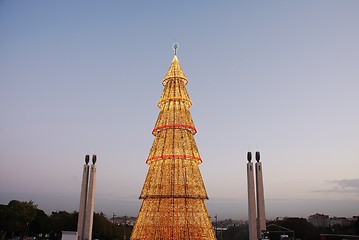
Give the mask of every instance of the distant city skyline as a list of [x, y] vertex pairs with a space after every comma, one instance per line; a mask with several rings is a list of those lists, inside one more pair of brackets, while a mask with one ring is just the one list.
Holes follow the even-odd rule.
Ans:
[[110, 218], [112, 213], [136, 217], [141, 203], [139, 197], [148, 169], [145, 163], [154, 138], [151, 133], [159, 112], [157, 104], [163, 89], [161, 82], [170, 65], [173, 56], [172, 43], [179, 42], [178, 57], [188, 81], [187, 89], [193, 103], [191, 112], [197, 131], [195, 138], [203, 163], [199, 166], [209, 198], [206, 204], [210, 215], [222, 218], [247, 219], [246, 152], [260, 151], [263, 168], [264, 188], [267, 219], [288, 216], [306, 217], [316, 213], [348, 217], [359, 214], [359, 146], [359, 67], [359, 1], [332, 2], [324, 1], [298, 2], [268, 1], [234, 2], [222, 3], [214, 1], [198, 2], [99, 2], [45, 1], [33, 2], [4, 0], [0, 5], [0, 204], [6, 204], [13, 199], [32, 201], [48, 213], [59, 210], [78, 211], [79, 206], [82, 168], [86, 154], [97, 155], [97, 176], [95, 200], [95, 212], [103, 212]]

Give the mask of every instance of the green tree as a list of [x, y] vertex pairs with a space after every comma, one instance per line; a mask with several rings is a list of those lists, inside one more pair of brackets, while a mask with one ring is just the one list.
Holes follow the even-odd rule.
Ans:
[[51, 216], [50, 217], [50, 223], [51, 223], [50, 227], [52, 231], [57, 233], [61, 233], [61, 231], [76, 231], [77, 229], [77, 224], [78, 214], [77, 212], [69, 213], [65, 211], [60, 211], [56, 212], [52, 212]]
[[227, 230], [222, 232], [222, 236], [220, 233], [217, 233], [218, 239], [222, 239], [220, 238], [223, 237], [223, 240], [231, 240], [244, 239], [248, 239], [249, 237], [248, 229], [248, 225], [241, 225], [237, 226], [229, 226]]
[[303, 240], [315, 240], [319, 239], [319, 235], [320, 233], [319, 229], [315, 227], [304, 218], [300, 218], [294, 217], [296, 218], [285, 218], [287, 219], [271, 222], [268, 225], [273, 223], [282, 227], [293, 230], [295, 233], [295, 238], [299, 238]]
[[2, 206], [0, 210], [1, 215], [0, 220], [1, 226], [0, 228], [7, 232], [7, 236], [16, 235], [24, 235], [28, 234], [30, 229], [28, 225], [31, 225], [33, 221], [36, 217], [37, 211], [37, 205], [34, 205], [33, 201], [26, 202], [22, 202], [17, 200], [11, 200], [7, 206]]
[[50, 232], [51, 230], [50, 218], [49, 217], [43, 210], [37, 209], [36, 210], [36, 214], [34, 219], [29, 226], [29, 230], [30, 229], [32, 233], [36, 234], [40, 233], [44, 233], [45, 234]]
[[[77, 231], [78, 212], [71, 213], [64, 211], [53, 212], [49, 217], [43, 210], [37, 208], [32, 201], [26, 202], [22, 202], [15, 200], [11, 200], [8, 205], [0, 205], [0, 240], [4, 240], [13, 236], [30, 235], [34, 236], [40, 233], [45, 234], [51, 233], [50, 239], [58, 239], [62, 231]], [[93, 239], [113, 240], [118, 239], [123, 239], [124, 232], [126, 233], [126, 237], [128, 240], [132, 229], [130, 226], [116, 225], [109, 221], [103, 213], [94, 213], [93, 230]]]
[[94, 213], [93, 230], [93, 239], [114, 239], [114, 233], [115, 225], [112, 224], [105, 216], [102, 212], [100, 213]]

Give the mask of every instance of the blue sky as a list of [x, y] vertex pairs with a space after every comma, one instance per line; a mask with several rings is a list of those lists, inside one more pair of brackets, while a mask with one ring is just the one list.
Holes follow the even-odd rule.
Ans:
[[272, 218], [283, 216], [295, 216], [306, 217], [317, 212], [337, 216], [359, 215], [359, 124], [359, 27], [359, 1], [229, 1], [225, 3], [216, 1], [127, 1], [7, 1], [0, 1], [0, 204], [7, 204], [11, 199], [32, 200], [48, 212], [59, 210], [78, 211], [82, 169], [85, 154], [98, 155], [95, 211], [107, 214], [136, 216], [141, 203], [138, 199], [148, 168], [145, 162], [154, 138], [151, 133], [159, 112], [156, 105], [163, 89], [161, 82], [174, 56], [171, 46], [176, 40], [180, 45], [178, 56], [189, 82], [187, 88], [193, 103], [191, 111], [198, 132], [195, 137], [203, 162], [200, 167], [210, 200], [206, 202], [210, 215], [218, 214], [219, 218], [247, 219], [246, 184], [246, 152], [260, 150], [262, 155], [267, 217]]

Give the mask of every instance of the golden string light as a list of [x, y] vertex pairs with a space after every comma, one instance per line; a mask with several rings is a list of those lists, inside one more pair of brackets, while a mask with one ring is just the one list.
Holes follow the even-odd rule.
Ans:
[[185, 86], [188, 82], [180, 65], [176, 54], [162, 83], [164, 88], [158, 104], [160, 111], [154, 128], [152, 132], [155, 138], [146, 162], [149, 168], [140, 197], [143, 201], [131, 236], [131, 240], [155, 240], [159, 239], [166, 240], [215, 240], [214, 231], [204, 201], [208, 198], [198, 165], [202, 162], [194, 137], [197, 131], [194, 125], [189, 109], [192, 104]]

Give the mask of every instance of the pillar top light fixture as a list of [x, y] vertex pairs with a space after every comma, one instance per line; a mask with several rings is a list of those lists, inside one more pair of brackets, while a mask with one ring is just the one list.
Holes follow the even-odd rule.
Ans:
[[252, 153], [250, 152], [247, 153], [247, 158], [248, 162], [251, 162], [252, 158]]
[[260, 160], [260, 153], [258, 150], [255, 154], [256, 161], [259, 162]]
[[88, 159], [90, 159], [89, 155], [86, 155], [85, 158], [85, 163], [88, 164], [90, 160]]

